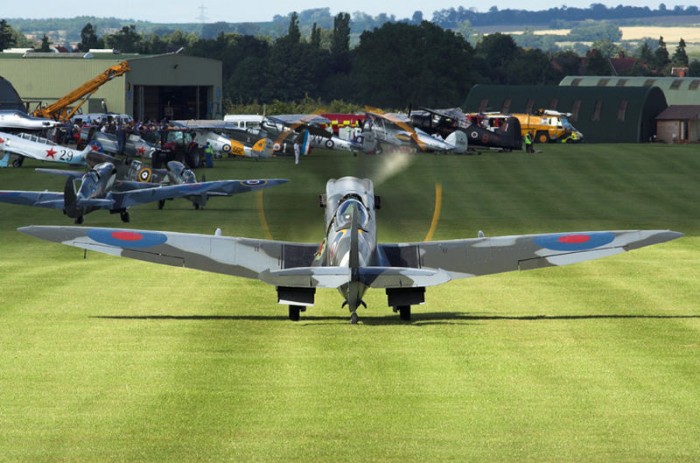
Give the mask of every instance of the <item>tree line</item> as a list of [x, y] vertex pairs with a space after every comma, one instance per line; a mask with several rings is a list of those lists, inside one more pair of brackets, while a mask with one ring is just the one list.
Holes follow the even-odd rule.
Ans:
[[[298, 14], [292, 12], [284, 34], [276, 39], [222, 32], [214, 38], [204, 38], [194, 33], [175, 31], [165, 35], [139, 33], [134, 25], [126, 26], [113, 33], [100, 36], [96, 28], [88, 22], [81, 31], [77, 50], [86, 51], [92, 48], [115, 48], [124, 53], [157, 54], [171, 52], [184, 47], [184, 54], [220, 60], [223, 64], [223, 95], [228, 105], [277, 104], [281, 102], [310, 101], [340, 106], [344, 104], [367, 105], [397, 109], [409, 106], [452, 107], [462, 105], [473, 84], [484, 83], [515, 85], [527, 84], [556, 85], [567, 75], [613, 75], [611, 63], [623, 52], [610, 40], [600, 40], [584, 57], [570, 50], [549, 51], [519, 46], [511, 35], [496, 33], [483, 36], [473, 45], [462, 35], [427, 21], [414, 24], [403, 22], [388, 22], [376, 29], [362, 33], [356, 46], [351, 46], [351, 15], [342, 12], [333, 18], [332, 28], [326, 29], [313, 24], [308, 34], [301, 31]], [[635, 65], [627, 70], [631, 75], [668, 75], [672, 66], [688, 66], [692, 76], [700, 76], [700, 64], [696, 59], [689, 64], [683, 40], [671, 51], [661, 37], [657, 42], [646, 42], [625, 57], [634, 59]], [[16, 34], [3, 21], [0, 25], [0, 48], [15, 45]], [[50, 42], [46, 36], [37, 50], [48, 49]]]

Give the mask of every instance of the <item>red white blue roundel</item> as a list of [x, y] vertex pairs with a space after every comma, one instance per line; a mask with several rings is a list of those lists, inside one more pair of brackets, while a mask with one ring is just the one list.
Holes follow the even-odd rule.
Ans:
[[141, 231], [137, 232], [128, 230], [102, 229], [90, 229], [87, 233], [88, 237], [97, 242], [108, 245], [124, 248], [143, 248], [160, 245], [167, 241], [167, 237], [165, 234], [156, 232], [147, 232]]
[[607, 244], [611, 242], [615, 239], [615, 234], [610, 232], [592, 232], [588, 233], [567, 233], [547, 235], [541, 236], [534, 238], [534, 242], [539, 246], [543, 248], [558, 251], [582, 251], [596, 248]]

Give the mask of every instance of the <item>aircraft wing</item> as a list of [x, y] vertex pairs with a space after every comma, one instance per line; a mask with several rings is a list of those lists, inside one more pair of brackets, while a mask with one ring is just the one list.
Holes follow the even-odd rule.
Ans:
[[251, 191], [276, 185], [288, 181], [285, 179], [263, 179], [259, 180], [235, 180], [217, 181], [160, 186], [155, 188], [149, 188], [117, 192], [113, 192], [112, 195], [117, 204], [117, 208], [125, 208], [140, 204], [168, 199], [205, 195], [212, 193], [223, 193], [229, 195]]
[[[297, 269], [310, 266], [320, 245], [209, 235], [123, 229], [77, 227], [71, 226], [30, 226], [17, 229], [21, 232], [42, 239], [97, 252], [157, 263], [261, 280], [274, 284], [288, 276], [295, 280], [301, 278]], [[328, 277], [335, 279], [339, 277], [328, 270]], [[284, 275], [287, 268], [295, 275]]]
[[3, 191], [0, 191], [0, 202], [3, 202], [12, 204], [51, 208], [56, 209], [64, 209], [64, 194], [57, 192], [50, 192], [46, 191], [42, 192], [34, 191], [12, 191], [7, 190]]
[[85, 175], [85, 171], [74, 171], [58, 169], [44, 168], [36, 168], [35, 171], [42, 173], [44, 173], [56, 175], [60, 175], [75, 179], [83, 177]]
[[[632, 230], [628, 231], [605, 231], [490, 237], [445, 241], [393, 244], [380, 244], [378, 249], [395, 272], [397, 268], [426, 270], [433, 269], [437, 272], [434, 278], [425, 278], [412, 286], [428, 286], [444, 282], [446, 275], [449, 280], [511, 271], [565, 265], [618, 254], [630, 250], [679, 238], [682, 234], [667, 230]], [[386, 275], [370, 285], [376, 287], [394, 287], [407, 286], [407, 280]], [[410, 281], [410, 274], [402, 278]]]

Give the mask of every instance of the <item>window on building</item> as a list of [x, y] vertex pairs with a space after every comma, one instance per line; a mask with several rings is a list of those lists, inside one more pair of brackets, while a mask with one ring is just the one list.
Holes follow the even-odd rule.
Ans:
[[511, 100], [510, 98], [505, 98], [507, 99], [504, 99], [501, 111], [504, 114], [510, 114]]
[[582, 80], [581, 78], [573, 78], [571, 82], [571, 86], [579, 86]]
[[693, 79], [689, 85], [689, 90], [697, 90], [700, 86], [700, 81], [699, 79], [695, 79], [694, 81]]
[[532, 114], [535, 101], [534, 99], [528, 99], [526, 103], [526, 104], [525, 112], [528, 114]]
[[670, 86], [670, 89], [674, 90], [678, 90], [683, 82], [683, 79], [674, 79]]
[[619, 79], [616, 84], [617, 87], [624, 87], [626, 84], [628, 80], [629, 79]]
[[592, 121], [596, 122], [600, 121], [600, 116], [602, 108], [602, 100], [597, 99], [599, 100], [595, 100], [594, 109], [592, 117]]
[[597, 86], [607, 86], [610, 80], [609, 78], [603, 78], [599, 79]]
[[650, 87], [654, 86], [655, 80], [656, 79], [646, 79], [643, 86], [646, 87]]
[[621, 100], [618, 109], [617, 120], [621, 122], [625, 121], [626, 112], [628, 105], [628, 100]]
[[570, 119], [574, 121], [578, 120], [581, 105], [581, 101], [582, 100], [579, 99], [575, 100], [573, 106], [572, 105], [571, 115]]

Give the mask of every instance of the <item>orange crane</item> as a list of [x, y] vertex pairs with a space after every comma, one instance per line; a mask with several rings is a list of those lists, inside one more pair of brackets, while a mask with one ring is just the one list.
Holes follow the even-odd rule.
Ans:
[[[34, 116], [54, 119], [60, 121], [65, 121], [71, 118], [94, 92], [101, 86], [112, 79], [122, 75], [131, 70], [127, 61], [123, 61], [108, 68], [94, 78], [86, 82], [52, 104], [42, 107], [38, 107], [33, 113]], [[79, 102], [74, 107], [69, 106], [76, 102]]]

